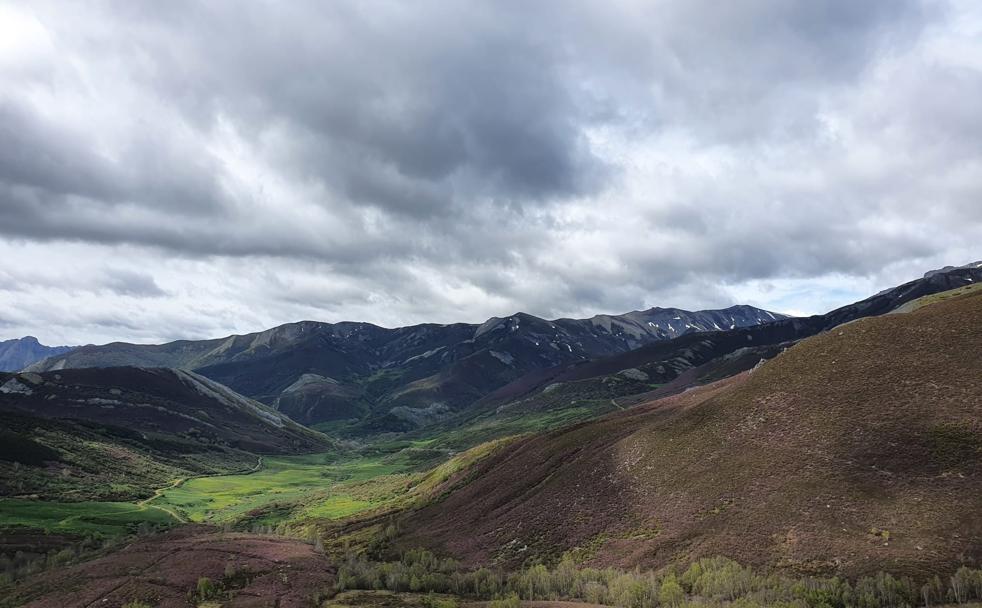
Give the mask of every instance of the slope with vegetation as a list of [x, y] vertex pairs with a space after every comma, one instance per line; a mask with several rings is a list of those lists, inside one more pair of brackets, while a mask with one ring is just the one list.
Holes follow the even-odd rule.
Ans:
[[982, 358], [982, 295], [939, 302], [907, 314], [863, 319], [803, 341], [751, 372], [583, 424], [523, 440], [480, 463], [467, 483], [436, 503], [406, 517], [396, 546], [429, 545], [474, 563], [515, 564], [537, 559], [552, 563], [564, 556], [589, 564], [658, 566], [722, 553], [745, 563], [779, 567], [791, 571], [857, 575], [885, 569], [895, 573], [928, 574], [947, 572], [982, 559]]
[[778, 320], [767, 324], [735, 330], [693, 333], [624, 353], [531, 372], [511, 383], [486, 395], [458, 414], [406, 433], [386, 445], [429, 451], [433, 463], [449, 454], [497, 437], [550, 430], [644, 403], [729, 377], [752, 368], [775, 356], [801, 339], [857, 319], [898, 311], [974, 288], [982, 277], [982, 269], [966, 267], [929, 273], [924, 277], [823, 315], [806, 318]]
[[325, 436], [300, 426], [279, 413], [194, 373], [167, 369], [95, 368], [0, 375], [0, 413], [5, 421], [0, 452], [0, 495], [35, 495], [66, 500], [120, 500], [145, 497], [174, 478], [205, 473], [235, 472], [254, 467], [258, 454], [320, 452], [334, 446]]

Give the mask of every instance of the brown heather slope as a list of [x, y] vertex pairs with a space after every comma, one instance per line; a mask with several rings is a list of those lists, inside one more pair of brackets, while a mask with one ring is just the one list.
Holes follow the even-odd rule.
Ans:
[[119, 608], [135, 600], [159, 608], [185, 608], [192, 605], [210, 605], [189, 602], [189, 592], [194, 590], [200, 577], [208, 577], [221, 589], [222, 600], [212, 605], [228, 608], [260, 608], [270, 606], [282, 608], [307, 608], [315, 604], [311, 598], [318, 592], [333, 587], [335, 569], [327, 558], [302, 541], [275, 536], [217, 532], [201, 526], [188, 526], [165, 534], [142, 539], [118, 551], [100, 558], [34, 576], [15, 587], [11, 596], [0, 597], [0, 606], [25, 606], [29, 608]]
[[908, 314], [863, 319], [803, 341], [754, 371], [641, 406], [599, 420], [523, 440], [479, 463], [468, 482], [438, 502], [405, 517], [398, 546], [428, 545], [472, 562], [513, 564], [536, 559], [556, 559], [565, 551], [585, 563], [650, 567], [722, 554], [746, 563], [799, 571], [857, 575], [880, 570], [916, 575], [947, 574], [963, 563], [978, 566], [982, 549], [982, 294], [931, 305]]

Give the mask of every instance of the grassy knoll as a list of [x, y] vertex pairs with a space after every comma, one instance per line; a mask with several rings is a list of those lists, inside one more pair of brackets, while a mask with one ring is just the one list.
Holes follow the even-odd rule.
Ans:
[[140, 524], [165, 525], [177, 523], [171, 514], [152, 506], [143, 506], [122, 502], [77, 502], [71, 503], [16, 499], [0, 499], [0, 522], [5, 527], [20, 526], [52, 533], [78, 534], [82, 535], [99, 534], [107, 536], [117, 536], [134, 532]]

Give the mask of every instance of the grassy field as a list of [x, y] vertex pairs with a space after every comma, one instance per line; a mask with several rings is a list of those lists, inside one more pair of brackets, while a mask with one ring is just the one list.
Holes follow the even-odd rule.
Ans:
[[315, 454], [302, 456], [270, 457], [265, 459], [261, 470], [248, 474], [193, 478], [175, 487], [164, 490], [150, 504], [174, 511], [189, 522], [232, 523], [248, 518], [266, 524], [311, 517], [334, 519], [347, 516], [383, 504], [385, 496], [367, 498], [364, 493], [354, 497], [346, 488], [371, 480], [382, 480], [403, 473], [405, 466], [385, 462], [378, 456], [339, 461], [334, 454]]
[[462, 462], [469, 462], [487, 450], [467, 450], [496, 438], [538, 432], [578, 422], [615, 409], [609, 400], [582, 400], [564, 409], [475, 418], [460, 426], [450, 426], [402, 440], [377, 443], [363, 448], [360, 456], [343, 458], [336, 453], [264, 457], [258, 470], [246, 473], [177, 478], [184, 471], [170, 470], [170, 480], [159, 473], [156, 480], [159, 485], [155, 495], [140, 502], [93, 500], [80, 502], [16, 499], [0, 499], [0, 526], [30, 528], [52, 533], [123, 535], [135, 530], [138, 524], [167, 525], [185, 522], [231, 525], [243, 530], [255, 525], [303, 524], [314, 520], [336, 520], [408, 500], [447, 477]]
[[131, 503], [119, 502], [80, 502], [72, 503], [14, 499], [0, 499], [0, 521], [5, 527], [22, 526], [28, 528], [44, 530], [45, 532], [89, 535], [95, 533], [111, 536], [117, 536], [133, 532], [142, 523], [154, 525], [168, 525], [177, 523], [173, 516], [165, 511], [152, 506], [142, 506]]
[[403, 491], [410, 476], [401, 474], [406, 465], [384, 462], [380, 456], [339, 461], [329, 453], [299, 456], [273, 457], [265, 458], [261, 469], [251, 473], [200, 477], [175, 481], [174, 486], [159, 491], [157, 496], [141, 502], [68, 502], [21, 499], [0, 499], [0, 526], [7, 528], [21, 527], [53, 533], [116, 536], [132, 533], [142, 523], [158, 526], [174, 525], [183, 521], [220, 524], [258, 523], [268, 525], [314, 518], [337, 519], [379, 506], [396, 497]]
[[[250, 473], [207, 476], [174, 480], [171, 486], [158, 490], [155, 496], [140, 502], [68, 502], [19, 499], [0, 499], [0, 526], [40, 530], [50, 533], [116, 536], [132, 533], [142, 523], [159, 526], [188, 522], [226, 525], [247, 528], [252, 525], [275, 526], [282, 523], [301, 524], [308, 521], [339, 519], [409, 499], [409, 490], [431, 478], [443, 477], [420, 472], [420, 459], [412, 448], [393, 455], [402, 445], [366, 456], [340, 460], [335, 452], [297, 456], [264, 457], [260, 469]], [[432, 472], [438, 474], [449, 462]], [[445, 451], [441, 461], [450, 457]], [[430, 455], [424, 447], [421, 452]], [[473, 456], [461, 455], [468, 460]]]

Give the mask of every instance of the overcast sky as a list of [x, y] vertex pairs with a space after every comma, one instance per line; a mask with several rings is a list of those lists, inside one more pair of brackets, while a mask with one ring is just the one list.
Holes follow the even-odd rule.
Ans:
[[368, 1], [198, 2], [0, 2], [0, 339], [32, 334], [47, 343], [147, 342], [243, 333], [301, 319], [370, 321], [387, 327], [422, 322], [475, 321], [520, 310], [547, 317], [582, 316], [662, 305], [695, 309], [745, 303], [794, 314], [823, 312], [936, 268], [982, 258], [982, 13], [978, 1], [812, 0], [525, 2]]

